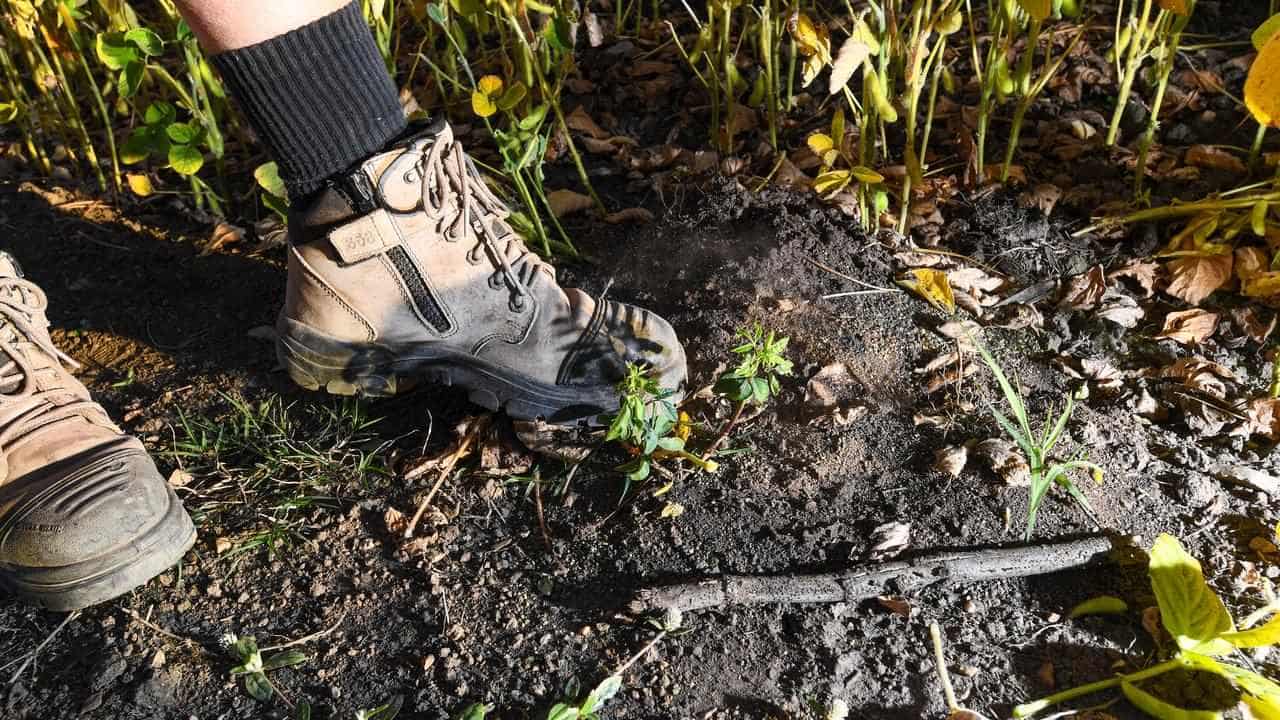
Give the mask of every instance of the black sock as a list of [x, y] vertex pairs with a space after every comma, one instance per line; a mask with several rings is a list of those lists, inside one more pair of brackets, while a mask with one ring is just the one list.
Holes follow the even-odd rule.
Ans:
[[406, 127], [396, 89], [356, 1], [316, 21], [264, 42], [218, 54], [211, 59], [272, 158], [278, 162], [280, 175], [293, 199], [304, 197], [318, 189], [326, 178], [346, 169], [382, 147]]

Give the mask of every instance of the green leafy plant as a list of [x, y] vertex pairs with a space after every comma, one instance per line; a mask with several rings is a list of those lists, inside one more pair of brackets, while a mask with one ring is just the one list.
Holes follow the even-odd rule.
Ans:
[[1023, 396], [1011, 383], [990, 351], [979, 340], [971, 339], [980, 356], [995, 378], [1016, 421], [1012, 421], [991, 404], [989, 410], [1000, 426], [1016, 443], [1025, 455], [1030, 472], [1030, 497], [1024, 538], [1029, 539], [1034, 529], [1038, 510], [1048, 491], [1056, 485], [1067, 491], [1096, 523], [1096, 516], [1087, 499], [1072, 481], [1069, 472], [1076, 470], [1089, 470], [1096, 481], [1101, 481], [1102, 467], [1083, 459], [1082, 454], [1068, 461], [1053, 461], [1051, 453], [1062, 437], [1074, 408], [1075, 396], [1068, 393], [1063, 411], [1053, 422], [1046, 422], [1039, 436], [1032, 432]]
[[306, 655], [296, 650], [288, 650], [264, 657], [253, 636], [239, 637], [233, 634], [228, 634], [223, 637], [222, 642], [229, 652], [240, 664], [231, 669], [232, 676], [244, 675], [245, 688], [249, 695], [260, 701], [267, 701], [277, 694], [289, 701], [270, 680], [267, 673], [281, 668], [298, 665], [307, 661]]
[[686, 451], [685, 444], [689, 436], [687, 421], [682, 425], [680, 414], [671, 399], [673, 391], [662, 388], [646, 367], [628, 363], [626, 376], [618, 385], [619, 409], [609, 420], [605, 441], [618, 441], [636, 455], [619, 469], [626, 473], [628, 484], [645, 480], [649, 477], [657, 460], [669, 457], [684, 459], [707, 471], [715, 471], [716, 465]]
[[371, 709], [360, 709], [355, 712], [355, 720], [393, 720], [398, 714], [401, 708], [400, 702], [395, 702], [387, 703]]
[[273, 161], [258, 166], [254, 171], [255, 181], [261, 191], [261, 198], [263, 205], [276, 214], [283, 221], [287, 220], [289, 201], [285, 185], [280, 177], [277, 163]]
[[[1051, 706], [1103, 690], [1118, 687], [1135, 706], [1160, 720], [1211, 720], [1222, 717], [1221, 712], [1180, 708], [1140, 688], [1138, 683], [1176, 669], [1213, 673], [1230, 682], [1241, 694], [1241, 701], [1255, 718], [1280, 718], [1280, 685], [1257, 673], [1218, 659], [1238, 648], [1268, 647], [1280, 643], [1280, 614], [1273, 614], [1265, 624], [1238, 629], [1222, 601], [1206, 583], [1199, 562], [1187, 553], [1175, 537], [1162, 533], [1150, 549], [1149, 575], [1160, 612], [1161, 622], [1174, 641], [1171, 657], [1142, 670], [1059, 692], [1040, 700], [1014, 707], [1013, 718], [1027, 718]], [[1274, 602], [1266, 610], [1275, 611]], [[1260, 620], [1256, 613], [1250, 620]]]
[[779, 337], [772, 331], [767, 331], [758, 323], [750, 327], [739, 329], [736, 336], [744, 342], [731, 350], [740, 357], [738, 365], [719, 379], [714, 389], [735, 402], [763, 405], [780, 391], [780, 377], [791, 375], [793, 363], [784, 355], [789, 343], [789, 337]]

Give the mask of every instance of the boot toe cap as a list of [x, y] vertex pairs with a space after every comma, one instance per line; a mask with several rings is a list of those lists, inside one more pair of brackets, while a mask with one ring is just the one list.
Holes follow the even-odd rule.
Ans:
[[147, 454], [139, 447], [108, 453], [88, 453], [59, 462], [32, 475], [41, 477], [18, 478], [8, 484], [18, 496], [8, 517], [0, 518], [0, 562], [11, 567], [54, 568], [72, 565], [118, 552], [128, 554], [133, 545], [171, 512], [171, 505], [177, 501]]
[[662, 387], [679, 393], [683, 390], [687, 377], [687, 368], [685, 351], [674, 329], [668, 321], [651, 311], [623, 303], [611, 302], [607, 312], [604, 329], [619, 356], [626, 362], [643, 365], [651, 369]]

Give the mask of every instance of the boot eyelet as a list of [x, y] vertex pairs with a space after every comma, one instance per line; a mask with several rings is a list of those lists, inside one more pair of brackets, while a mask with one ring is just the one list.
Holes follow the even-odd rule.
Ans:
[[482, 258], [479, 253], [482, 249], [482, 246], [478, 245], [466, 253], [466, 259], [469, 264], [478, 265], [482, 262]]
[[500, 272], [489, 275], [488, 282], [490, 288], [496, 290], [501, 289], [503, 285], [503, 278]]

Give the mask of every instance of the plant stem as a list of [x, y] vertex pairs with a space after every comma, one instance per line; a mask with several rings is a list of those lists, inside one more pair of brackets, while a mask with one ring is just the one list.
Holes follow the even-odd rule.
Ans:
[[[1028, 84], [1015, 110], [1001, 173], [1001, 183], [1007, 182], [1013, 158], [1017, 148], [1025, 115], [1036, 95], [1031, 89], [1029, 79], [1039, 39], [1041, 24], [1038, 20], [1031, 19], [1026, 50], [1020, 61], [1020, 67], [1018, 71], [1018, 82]], [[1049, 44], [1052, 45], [1052, 37]]]
[[710, 459], [729, 435], [740, 419], [746, 407], [746, 401], [739, 401], [732, 417], [722, 429], [703, 453], [701, 458], [704, 462]]
[[1143, 7], [1139, 23], [1137, 36], [1131, 36], [1127, 49], [1127, 60], [1116, 100], [1116, 106], [1109, 126], [1106, 142], [1107, 147], [1114, 146], [1117, 141], [1120, 123], [1138, 71], [1141, 65], [1145, 49], [1140, 41], [1148, 22], [1152, 4], [1151, 0], [1143, 0]]
[[1132, 683], [1151, 678], [1182, 666], [1184, 663], [1180, 656], [1134, 673], [1117, 676], [1063, 691], [1033, 702], [1020, 705], [1013, 708], [1012, 717], [1020, 719], [1029, 717], [1051, 706], [1080, 697], [1118, 686], [1124, 682]]
[[1179, 46], [1181, 34], [1188, 17], [1173, 16], [1166, 11], [1162, 11], [1162, 15], [1166, 16], [1166, 22], [1176, 23], [1176, 27], [1171, 28], [1161, 57], [1156, 68], [1158, 80], [1156, 91], [1151, 108], [1145, 133], [1140, 143], [1138, 160], [1135, 170], [1134, 189], [1136, 197], [1140, 196], [1145, 178], [1145, 170], [1149, 149], [1154, 140], [1155, 132], [1159, 124], [1159, 116], [1170, 76]]

